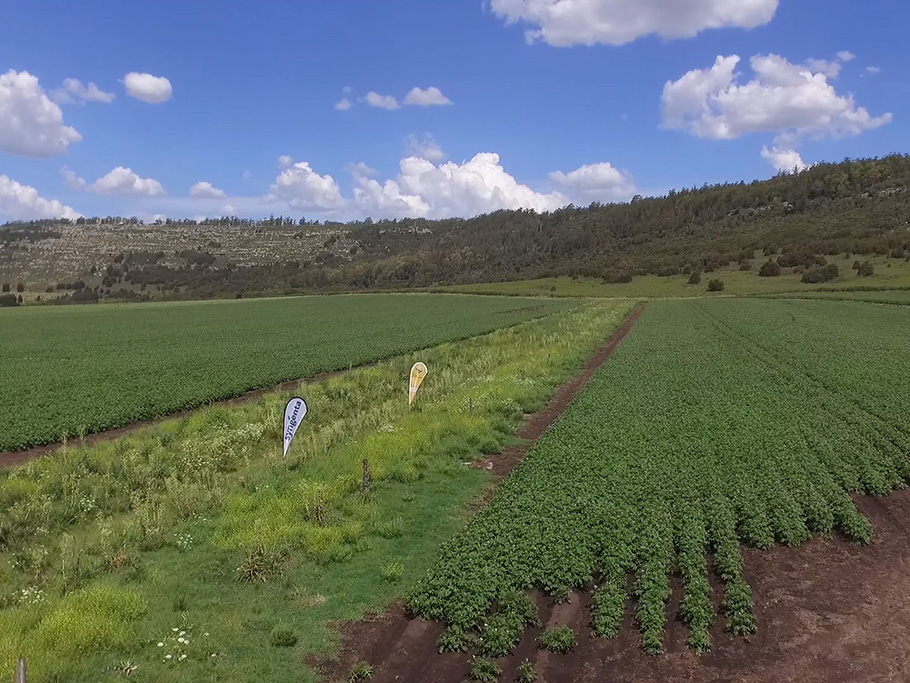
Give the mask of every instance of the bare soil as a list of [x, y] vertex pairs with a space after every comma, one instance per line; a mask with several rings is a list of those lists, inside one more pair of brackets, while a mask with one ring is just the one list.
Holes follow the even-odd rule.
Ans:
[[[910, 490], [902, 490], [884, 498], [856, 496], [856, 504], [876, 529], [873, 543], [863, 549], [837, 536], [815, 538], [799, 548], [776, 547], [768, 551], [745, 549], [745, 575], [753, 590], [759, 632], [745, 639], [726, 633], [722, 616], [717, 619], [712, 632], [713, 649], [699, 656], [686, 647], [687, 630], [676, 616], [683, 592], [680, 579], [673, 577], [663, 655], [649, 656], [643, 651], [633, 619], [634, 604], [630, 599], [619, 635], [611, 641], [594, 637], [590, 628], [591, 592], [574, 592], [567, 604], [557, 604], [549, 597], [535, 592], [542, 627], [527, 630], [511, 656], [497, 660], [504, 673], [499, 681], [515, 681], [518, 667], [526, 658], [533, 663], [541, 683], [709, 682], [802, 683], [858, 682], [910, 682], [910, 530]], [[409, 618], [403, 606], [397, 603], [384, 613], [341, 626], [345, 642], [337, 659], [317, 665], [326, 681], [345, 681], [354, 662], [365, 661], [375, 667], [371, 682], [459, 683], [470, 679], [470, 653], [437, 653], [435, 644], [444, 627], [438, 623]], [[558, 391], [547, 408], [534, 416], [521, 432], [524, 439], [536, 439], [562, 411], [636, 321], [640, 308], [589, 362], [582, 373]], [[576, 630], [577, 645], [570, 654], [555, 654], [539, 649], [537, 640], [542, 628], [565, 624]], [[501, 479], [520, 461], [529, 446], [511, 448], [487, 461], [494, 476]], [[716, 608], [722, 600], [722, 585], [712, 578]]]

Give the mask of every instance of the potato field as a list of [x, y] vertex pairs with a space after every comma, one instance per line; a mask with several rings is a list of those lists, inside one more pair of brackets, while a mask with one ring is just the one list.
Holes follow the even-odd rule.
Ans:
[[[906, 407], [910, 319], [902, 308], [828, 301], [714, 300], [651, 302], [624, 343], [500, 488], [491, 503], [443, 548], [434, 566], [411, 594], [408, 605], [412, 613], [448, 625], [436, 646], [443, 652], [470, 648], [489, 658], [507, 655], [538, 616], [527, 592], [536, 587], [565, 600], [574, 589], [594, 591], [590, 621], [597, 636], [615, 637], [629, 598], [644, 649], [650, 653], [662, 652], [672, 574], [679, 572], [685, 589], [678, 614], [688, 627], [688, 647], [701, 652], [711, 648], [710, 626], [719, 618], [734, 634], [749, 634], [757, 628], [751, 588], [744, 579], [740, 543], [759, 548], [803, 544], [813, 533], [842, 535], [857, 545], [871, 542], [874, 530], [853, 504], [851, 493], [886, 494], [910, 482], [910, 419]], [[709, 560], [724, 595], [716, 603], [709, 575]]]

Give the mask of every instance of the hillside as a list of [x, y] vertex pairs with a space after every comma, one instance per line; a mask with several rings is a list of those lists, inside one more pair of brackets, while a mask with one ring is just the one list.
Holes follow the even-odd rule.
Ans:
[[0, 281], [23, 284], [25, 301], [60, 296], [80, 300], [103, 298], [190, 298], [325, 291], [423, 287], [563, 276], [601, 277], [607, 282], [623, 282], [638, 274], [668, 276], [731, 266], [753, 269], [755, 257], [779, 254], [782, 267], [801, 269], [822, 264], [814, 255], [875, 255], [903, 259], [910, 255], [910, 155], [894, 155], [884, 158], [817, 165], [801, 173], [748, 183], [735, 183], [671, 192], [663, 198], [635, 198], [631, 203], [565, 208], [545, 215], [529, 211], [501, 211], [471, 219], [372, 221], [322, 224], [281, 218], [257, 222], [232, 220], [145, 225], [129, 219], [88, 219], [9, 224], [0, 229]]

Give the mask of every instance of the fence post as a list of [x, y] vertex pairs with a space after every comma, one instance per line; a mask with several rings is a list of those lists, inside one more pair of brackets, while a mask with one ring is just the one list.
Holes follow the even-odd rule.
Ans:
[[27, 683], [26, 678], [26, 661], [24, 657], [19, 657], [17, 665], [16, 683]]
[[367, 498], [370, 494], [371, 482], [371, 478], [369, 464], [368, 460], [364, 458], [363, 463], [363, 473], [362, 492]]

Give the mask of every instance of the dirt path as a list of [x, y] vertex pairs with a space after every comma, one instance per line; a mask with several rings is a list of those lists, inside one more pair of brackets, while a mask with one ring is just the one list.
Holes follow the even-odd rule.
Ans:
[[[311, 383], [324, 381], [348, 371], [348, 369], [321, 373], [305, 378], [283, 382], [279, 384], [246, 392], [233, 398], [210, 402], [200, 407], [178, 411], [154, 419], [134, 421], [118, 428], [86, 435], [84, 439], [74, 438], [69, 441], [71, 445], [88, 445], [121, 437], [138, 429], [186, 416], [206, 407], [223, 405], [228, 406], [253, 401], [268, 393], [295, 389], [302, 383]], [[0, 452], [0, 469], [20, 465], [54, 451], [61, 447], [61, 441], [21, 450]], [[355, 367], [359, 368], [371, 367], [372, 363]]]
[[[435, 641], [443, 630], [441, 624], [409, 619], [400, 605], [396, 605], [383, 615], [344, 625], [345, 645], [338, 660], [316, 663], [317, 668], [323, 671], [326, 681], [345, 681], [352, 666], [362, 659], [377, 668], [371, 681], [412, 681], [416, 682], [451, 681], [459, 683], [468, 676], [467, 654], [438, 655], [435, 650]], [[530, 417], [516, 435], [527, 443], [507, 447], [496, 455], [479, 462], [476, 466], [489, 471], [495, 482], [501, 480], [520, 462], [533, 444], [565, 410], [582, 388], [609, 357], [642, 315], [644, 305], [638, 305], [626, 318], [602, 347], [591, 356], [578, 374], [557, 389], [546, 406]], [[575, 604], [555, 606], [548, 604], [543, 596], [537, 595], [542, 620], [552, 612], [560, 614], [568, 608], [574, 611], [580, 627], [587, 618], [584, 611], [575, 609]], [[533, 640], [540, 633], [538, 628], [527, 633], [519, 653], [534, 649]]]

